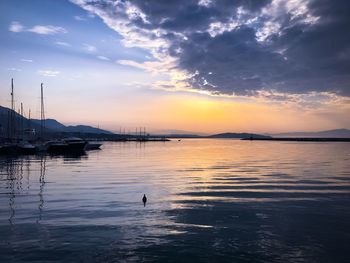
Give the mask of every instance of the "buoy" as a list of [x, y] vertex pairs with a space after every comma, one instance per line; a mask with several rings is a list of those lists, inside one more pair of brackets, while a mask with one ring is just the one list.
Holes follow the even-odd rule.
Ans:
[[145, 194], [144, 195], [142, 199], [144, 206], [145, 207], [147, 200], [147, 198]]

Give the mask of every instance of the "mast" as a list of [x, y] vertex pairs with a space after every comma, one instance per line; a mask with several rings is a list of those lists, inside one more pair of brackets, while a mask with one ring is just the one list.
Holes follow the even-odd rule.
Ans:
[[10, 126], [11, 120], [11, 112], [9, 109], [7, 112], [7, 138], [10, 139], [11, 137], [11, 124]]
[[45, 125], [45, 120], [44, 107], [43, 90], [43, 83], [41, 83], [41, 117], [40, 121], [41, 125], [41, 138], [43, 138]]
[[14, 87], [13, 78], [11, 78], [11, 108], [14, 112], [15, 109], [14, 108]]
[[28, 128], [31, 128], [31, 111], [29, 108], [28, 122]]
[[18, 141], [21, 135], [21, 111], [19, 107], [17, 112], [18, 113], [14, 116], [16, 128], [17, 128], [15, 132], [16, 141], [17, 139]]
[[24, 140], [24, 118], [23, 114], [24, 116], [23, 109], [23, 104], [21, 101], [21, 114], [20, 119], [21, 117], [20, 121], [21, 125], [21, 130], [22, 140]]
[[14, 96], [14, 82], [12, 77], [11, 79], [11, 108], [9, 124], [10, 133], [9, 134], [12, 140], [15, 136], [15, 113]]

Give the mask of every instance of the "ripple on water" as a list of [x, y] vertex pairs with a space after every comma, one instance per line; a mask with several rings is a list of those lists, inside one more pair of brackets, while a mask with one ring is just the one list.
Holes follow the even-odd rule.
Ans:
[[[168, 262], [223, 262], [348, 262], [348, 245], [350, 241], [350, 163], [347, 159], [350, 154], [349, 144], [336, 143], [322, 144], [267, 142], [256, 142], [196, 139], [177, 142], [139, 144], [133, 143], [104, 143], [102, 151], [89, 153], [82, 156], [33, 156], [14, 158], [0, 158], [0, 260], [4, 262], [36, 261], [87, 262], [151, 261]], [[143, 194], [147, 194], [148, 200], [145, 208], [141, 201]]]

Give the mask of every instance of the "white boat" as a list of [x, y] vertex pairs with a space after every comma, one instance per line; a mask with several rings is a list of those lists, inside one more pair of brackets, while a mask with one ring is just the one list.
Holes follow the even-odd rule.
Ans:
[[100, 148], [102, 145], [102, 143], [92, 142], [88, 142], [85, 147], [85, 150], [96, 150], [100, 149]]

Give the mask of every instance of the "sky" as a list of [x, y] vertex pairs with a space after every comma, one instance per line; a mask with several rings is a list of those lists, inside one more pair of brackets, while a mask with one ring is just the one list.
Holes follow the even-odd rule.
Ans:
[[135, 0], [131, 1], [119, 0], [0, 0], [0, 106], [10, 106], [10, 79], [14, 77], [16, 109], [23, 102], [26, 116], [31, 108], [32, 117], [40, 117], [40, 83], [44, 84], [45, 112], [47, 118], [54, 118], [65, 124], [88, 124], [114, 131], [122, 129], [134, 131], [136, 127], [146, 127], [150, 132], [171, 131], [188, 131], [200, 133], [241, 132], [274, 133], [292, 131], [314, 131], [350, 127], [350, 0], [179, 0], [175, 1]]

